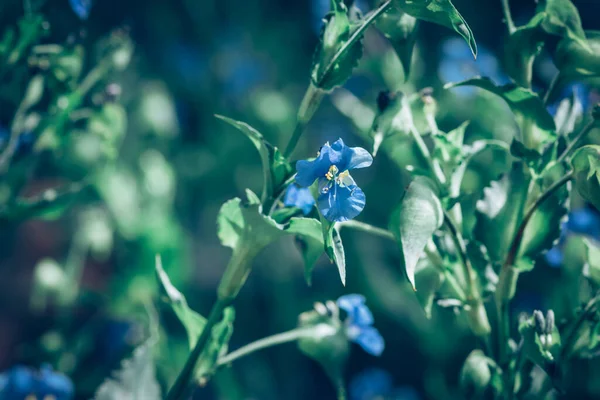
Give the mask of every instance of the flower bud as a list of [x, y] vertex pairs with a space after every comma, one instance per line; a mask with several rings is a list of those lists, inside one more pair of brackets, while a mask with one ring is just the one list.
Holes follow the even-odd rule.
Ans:
[[546, 334], [546, 322], [543, 315], [541, 311], [537, 310], [536, 309], [533, 313], [535, 324], [536, 333], [541, 336]]
[[460, 385], [464, 393], [466, 398], [483, 398], [484, 394], [490, 383], [492, 376], [492, 371], [490, 367], [493, 363], [482, 351], [477, 349], [472, 351], [467, 358], [461, 370], [460, 377]]

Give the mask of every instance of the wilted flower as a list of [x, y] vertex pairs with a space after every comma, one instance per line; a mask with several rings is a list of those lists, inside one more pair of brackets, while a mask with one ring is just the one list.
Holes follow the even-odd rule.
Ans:
[[288, 207], [296, 207], [303, 211], [303, 215], [308, 215], [315, 203], [314, 199], [309, 188], [305, 188], [299, 187], [294, 184], [290, 184], [287, 189], [284, 198], [284, 205]]
[[92, 0], [69, 0], [71, 7], [75, 13], [80, 19], [85, 20], [89, 17], [90, 11], [92, 4]]
[[316, 159], [311, 161], [305, 160], [298, 161], [296, 165], [297, 172], [296, 181], [301, 187], [308, 187], [318, 180], [319, 190], [318, 207], [323, 216], [331, 222], [342, 222], [356, 217], [364, 208], [366, 199], [364, 193], [357, 185], [349, 173], [351, 169], [365, 168], [372, 164], [373, 159], [366, 149], [358, 147], [351, 148], [345, 145], [342, 139], [339, 139], [330, 146], [328, 142], [322, 147]]
[[54, 372], [50, 366], [44, 364], [38, 372], [23, 366], [16, 366], [7, 372], [0, 375], [0, 398], [9, 400], [30, 398], [42, 399], [51, 398], [57, 400], [69, 400], [73, 398], [74, 390], [71, 380], [66, 376], [60, 373]]
[[383, 352], [385, 345], [383, 338], [377, 329], [372, 326], [374, 321], [372, 313], [366, 305], [364, 296], [357, 294], [351, 294], [340, 297], [337, 301], [338, 308], [345, 310], [347, 314], [345, 322], [347, 336], [352, 341], [358, 344], [367, 352], [378, 357]]

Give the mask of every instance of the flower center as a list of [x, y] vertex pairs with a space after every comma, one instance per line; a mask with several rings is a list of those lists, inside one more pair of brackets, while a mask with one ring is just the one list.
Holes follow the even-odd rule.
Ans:
[[325, 175], [326, 178], [331, 181], [332, 180], [336, 177], [339, 171], [339, 170], [336, 165], [331, 165], [328, 171]]

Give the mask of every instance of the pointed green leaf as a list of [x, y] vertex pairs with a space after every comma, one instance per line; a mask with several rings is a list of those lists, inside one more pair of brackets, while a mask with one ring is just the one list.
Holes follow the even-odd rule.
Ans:
[[573, 155], [571, 161], [573, 168], [575, 183], [578, 191], [584, 199], [593, 204], [596, 208], [600, 210], [600, 146], [592, 145], [580, 147]]
[[[556, 128], [552, 117], [548, 112], [542, 101], [537, 94], [530, 90], [513, 84], [509, 84], [502, 86], [498, 86], [492, 82], [489, 78], [474, 78], [462, 82], [446, 84], [444, 88], [450, 88], [464, 86], [475, 86], [485, 90], [498, 96], [506, 102], [516, 116], [526, 122], [533, 124], [536, 129], [531, 132], [532, 137], [528, 138], [523, 138], [528, 147], [539, 151], [544, 143], [554, 140], [556, 136], [555, 132]], [[532, 142], [530, 146], [528, 142]]]
[[262, 198], [264, 202], [268, 196], [272, 196], [280, 190], [282, 184], [293, 174], [293, 169], [277, 148], [268, 143], [264, 138], [256, 129], [244, 122], [234, 120], [224, 116], [216, 115], [217, 118], [226, 122], [236, 128], [247, 136], [252, 142], [258, 151], [260, 155], [263, 168], [264, 184]]
[[389, 229], [394, 235], [401, 251], [407, 276], [415, 291], [415, 272], [418, 260], [422, 256], [425, 246], [435, 231], [441, 227], [444, 217], [441, 203], [428, 179], [423, 177], [416, 177], [409, 185], [400, 204], [390, 216]]
[[583, 46], [587, 46], [585, 34], [581, 24], [581, 20], [577, 9], [571, 0], [541, 0], [538, 4], [537, 9], [537, 13], [544, 13], [545, 17], [541, 24], [543, 28], [547, 33], [565, 37], [578, 42]]
[[156, 263], [156, 272], [162, 291], [166, 296], [167, 301], [184, 327], [187, 333], [190, 349], [193, 349], [206, 323], [206, 319], [189, 307], [185, 298], [182, 293], [177, 290], [172, 284], [162, 265], [161, 259], [157, 256]]
[[95, 400], [135, 399], [154, 400], [162, 400], [160, 388], [157, 381], [152, 349], [153, 346], [150, 340], [135, 349], [131, 358], [123, 362], [121, 368], [118, 372], [114, 373], [114, 377], [106, 380], [97, 390], [94, 397]]
[[397, 55], [402, 65], [404, 73], [404, 81], [408, 80], [411, 68], [413, 51], [417, 36], [417, 19], [395, 7], [390, 7], [376, 22], [376, 28], [389, 40]]
[[328, 221], [321, 217], [322, 230], [325, 248], [325, 252], [329, 258], [331, 262], [337, 266], [342, 284], [345, 286], [346, 282], [346, 273], [345, 254], [343, 245], [339, 231], [335, 224]]
[[465, 20], [454, 6], [450, 0], [394, 0], [394, 4], [403, 11], [419, 19], [447, 27], [454, 30], [463, 37], [468, 44], [475, 58], [477, 55], [477, 48], [474, 36], [470, 28]]
[[286, 228], [286, 232], [292, 234], [296, 235], [296, 241], [302, 254], [305, 265], [304, 271], [306, 280], [309, 286], [312, 282], [312, 272], [317, 261], [324, 252], [324, 243], [321, 224], [318, 220], [310, 218], [292, 218]]

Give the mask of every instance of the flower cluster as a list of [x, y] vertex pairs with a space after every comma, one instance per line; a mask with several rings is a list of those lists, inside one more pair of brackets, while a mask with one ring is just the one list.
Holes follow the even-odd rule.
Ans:
[[315, 201], [311, 193], [309, 188], [301, 188], [294, 184], [289, 185], [284, 197], [284, 205], [288, 207], [296, 207], [303, 211], [303, 215], [308, 215], [312, 209], [315, 203]]
[[366, 199], [364, 193], [356, 184], [349, 171], [353, 169], [365, 168], [372, 164], [373, 159], [367, 150], [359, 147], [352, 148], [345, 145], [342, 139], [339, 139], [330, 146], [328, 142], [323, 146], [314, 160], [301, 160], [297, 162], [296, 167], [297, 171], [296, 182], [300, 187], [309, 187], [317, 180], [319, 195], [317, 201], [319, 211], [329, 222], [341, 222], [349, 220], [357, 216], [364, 208]]
[[7, 372], [0, 375], [0, 399], [12, 400], [23, 399], [42, 399], [69, 400], [73, 398], [74, 394], [74, 388], [72, 383], [69, 378], [59, 372], [54, 372], [50, 366], [44, 364], [39, 372], [23, 366], [16, 366]]
[[349, 339], [362, 347], [367, 353], [378, 356], [383, 352], [385, 345], [384, 340], [379, 332], [373, 325], [374, 321], [372, 313], [366, 305], [364, 296], [357, 294], [351, 294], [340, 297], [337, 301], [337, 304], [340, 309], [344, 310], [347, 314], [345, 321], [346, 334]]

